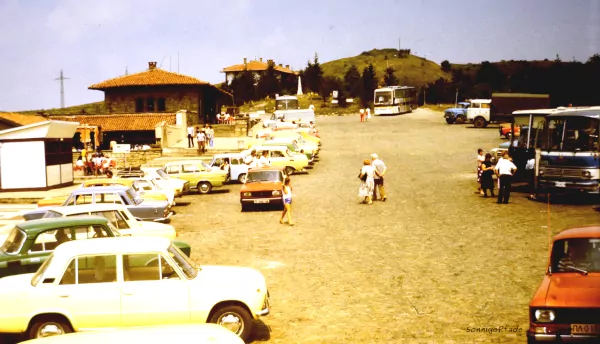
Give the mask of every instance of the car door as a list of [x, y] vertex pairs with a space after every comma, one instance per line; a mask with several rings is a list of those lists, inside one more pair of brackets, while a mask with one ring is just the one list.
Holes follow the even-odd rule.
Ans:
[[243, 173], [247, 173], [247, 165], [243, 163], [242, 159], [240, 158], [231, 157], [230, 160], [230, 179], [233, 180], [237, 180], [240, 174]]
[[166, 166], [164, 170], [170, 177], [177, 178], [183, 178], [180, 176], [181, 172], [181, 165], [176, 164], [173, 164]]
[[51, 288], [39, 288], [48, 292], [47, 298], [48, 304], [56, 305], [58, 309], [64, 309], [68, 311], [75, 331], [111, 327], [119, 327], [121, 323], [121, 287], [117, 280], [118, 273], [117, 256], [108, 254], [86, 255], [75, 257], [71, 260], [58, 283]]
[[127, 254], [122, 256], [122, 265], [123, 275], [121, 312], [122, 318], [122, 326], [138, 326], [185, 323], [190, 321], [190, 314], [188, 281], [178, 274], [169, 260], [159, 253], [138, 253], [134, 254]]
[[272, 166], [280, 166], [285, 167], [289, 165], [289, 157], [286, 157], [282, 151], [278, 150], [272, 150], [269, 157]]

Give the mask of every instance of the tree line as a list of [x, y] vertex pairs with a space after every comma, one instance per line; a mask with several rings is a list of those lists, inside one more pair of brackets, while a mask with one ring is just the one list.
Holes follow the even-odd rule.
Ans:
[[[346, 106], [346, 98], [358, 98], [365, 107], [372, 103], [374, 91], [379, 86], [397, 86], [399, 82], [392, 67], [387, 68], [383, 77], [379, 80], [374, 66], [370, 64], [361, 71], [354, 65], [349, 66], [342, 78], [329, 75], [325, 76], [317, 54], [315, 54], [313, 59], [308, 61], [306, 67], [298, 73], [302, 83], [303, 92], [311, 92], [320, 95], [326, 102], [331, 96], [333, 91], [338, 91], [339, 106]], [[246, 102], [260, 99], [277, 94], [296, 94], [298, 81], [296, 76], [277, 74], [274, 63], [269, 62], [267, 69], [259, 78], [250, 71], [246, 70], [236, 75], [229, 85], [225, 84], [221, 87], [233, 94], [236, 105], [240, 105]]]
[[466, 66], [453, 66], [447, 61], [442, 61], [441, 68], [445, 71], [451, 73], [452, 77], [449, 81], [441, 78], [422, 88], [420, 94], [420, 103], [454, 103], [458, 91], [458, 100], [478, 98], [490, 98], [493, 92], [532, 93], [549, 94], [552, 106], [576, 106], [597, 105], [600, 94], [600, 54], [595, 54], [584, 63], [576, 61], [563, 62], [558, 55], [554, 61], [512, 61], [496, 63], [485, 61], [478, 65]]

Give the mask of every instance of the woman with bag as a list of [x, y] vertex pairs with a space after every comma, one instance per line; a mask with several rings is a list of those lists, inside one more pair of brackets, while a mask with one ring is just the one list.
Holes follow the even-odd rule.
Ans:
[[363, 160], [363, 166], [358, 176], [361, 181], [359, 188], [359, 197], [363, 198], [362, 203], [372, 204], [372, 198], [374, 187], [374, 177], [377, 172], [375, 168], [371, 165], [371, 161], [368, 159]]

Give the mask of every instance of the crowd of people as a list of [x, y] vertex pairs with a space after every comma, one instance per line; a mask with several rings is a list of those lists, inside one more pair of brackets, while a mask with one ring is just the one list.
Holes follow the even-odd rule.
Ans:
[[214, 130], [211, 125], [205, 123], [204, 127], [195, 126], [189, 125], [187, 129], [188, 148], [194, 148], [194, 141], [197, 141], [198, 153], [200, 155], [206, 153], [207, 147], [214, 147]]
[[363, 162], [363, 166], [358, 176], [360, 180], [359, 195], [362, 203], [371, 204], [377, 199], [377, 192], [378, 190], [381, 201], [385, 202], [387, 198], [384, 187], [384, 176], [387, 170], [385, 163], [380, 159], [376, 153], [373, 153], [370, 160], [366, 158]]
[[497, 204], [508, 204], [512, 186], [512, 179], [517, 170], [517, 169], [508, 151], [504, 151], [502, 156], [494, 166], [491, 161], [492, 155], [488, 153], [484, 155], [482, 149], [478, 149], [477, 162], [477, 180], [479, 187], [476, 192], [486, 198], [488, 197], [487, 191], [489, 191], [491, 197], [497, 197], [494, 193], [494, 180], [493, 176], [496, 175], [498, 182], [498, 187]]
[[368, 122], [369, 119], [371, 119], [371, 112], [370, 108], [365, 108], [367, 109], [360, 109], [359, 112], [360, 118], [360, 122]]
[[85, 175], [89, 175], [108, 174], [112, 168], [116, 167], [116, 161], [112, 160], [109, 155], [104, 155], [100, 147], [98, 147], [95, 152], [91, 146], [87, 146], [82, 149], [78, 158], [75, 164], [74, 171], [83, 171]]

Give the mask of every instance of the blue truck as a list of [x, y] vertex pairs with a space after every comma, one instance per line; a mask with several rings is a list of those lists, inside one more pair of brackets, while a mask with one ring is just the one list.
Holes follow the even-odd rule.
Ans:
[[467, 120], [466, 114], [468, 107], [469, 109], [470, 103], [468, 102], [459, 102], [456, 107], [445, 110], [444, 115], [447, 124], [462, 124], [466, 123], [466, 118]]

